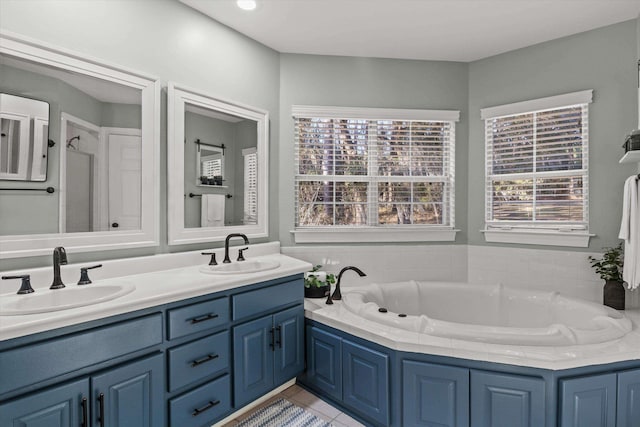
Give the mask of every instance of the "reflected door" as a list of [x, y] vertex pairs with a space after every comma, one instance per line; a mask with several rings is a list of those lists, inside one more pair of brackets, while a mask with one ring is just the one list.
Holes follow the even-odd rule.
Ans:
[[137, 230], [141, 228], [140, 220], [141, 216], [141, 135], [115, 134], [108, 134], [109, 166], [109, 230]]

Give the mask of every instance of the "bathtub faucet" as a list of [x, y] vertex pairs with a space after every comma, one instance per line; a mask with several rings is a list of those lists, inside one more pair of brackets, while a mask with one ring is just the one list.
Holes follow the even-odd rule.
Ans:
[[345, 267], [339, 272], [336, 285], [335, 290], [332, 296], [330, 297], [334, 300], [341, 300], [341, 295], [340, 288], [341, 278], [344, 272], [351, 270], [355, 271], [360, 277], [363, 277], [367, 275], [358, 268], [353, 266], [348, 266], [346, 267]]

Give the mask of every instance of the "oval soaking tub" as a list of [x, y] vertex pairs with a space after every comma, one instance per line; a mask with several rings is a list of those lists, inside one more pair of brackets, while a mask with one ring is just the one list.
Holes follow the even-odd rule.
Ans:
[[512, 345], [553, 346], [590, 344], [610, 341], [622, 337], [632, 329], [632, 322], [618, 311], [599, 304], [565, 296], [556, 292], [531, 291], [505, 287], [501, 285], [493, 286], [472, 285], [464, 283], [448, 283], [408, 281], [402, 282], [370, 285], [365, 288], [352, 288], [343, 291], [343, 304], [347, 310], [368, 320], [415, 332], [442, 337], [481, 342]]

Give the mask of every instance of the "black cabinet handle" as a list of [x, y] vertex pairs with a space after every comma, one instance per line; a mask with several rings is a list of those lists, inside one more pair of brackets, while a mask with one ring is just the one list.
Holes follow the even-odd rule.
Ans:
[[98, 399], [99, 405], [99, 409], [98, 420], [100, 427], [104, 427], [106, 423], [105, 421], [106, 415], [105, 417], [104, 399], [105, 401], [104, 394], [105, 393], [100, 393]]
[[197, 409], [195, 409], [193, 413], [192, 411], [192, 416], [197, 416], [219, 404], [220, 402], [219, 400], [215, 400], [213, 401], [209, 401], [208, 404], [201, 408]]
[[119, 223], [115, 222], [110, 225], [114, 228], [118, 228], [119, 227]]
[[190, 319], [186, 320], [191, 322], [191, 324], [195, 324], [206, 321], [218, 318], [220, 316], [218, 315], [213, 313], [209, 313], [209, 314], [202, 316], [197, 317]]
[[275, 349], [274, 340], [274, 328], [272, 327], [269, 332], [270, 334], [270, 340], [269, 347], [273, 350]]
[[88, 402], [86, 397], [83, 397], [81, 401], [82, 413], [82, 422], [81, 426], [84, 427], [89, 427], [88, 420]]
[[276, 338], [276, 343], [280, 349], [281, 347], [282, 349], [282, 330], [281, 326], [277, 326], [275, 329], [277, 333]]
[[202, 364], [218, 358], [219, 356], [216, 354], [208, 354], [208, 355], [200, 359], [192, 361], [191, 363], [191, 367], [195, 367], [200, 365]]

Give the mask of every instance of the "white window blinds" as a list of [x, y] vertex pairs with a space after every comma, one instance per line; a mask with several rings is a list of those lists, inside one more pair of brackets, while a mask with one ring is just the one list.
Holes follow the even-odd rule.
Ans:
[[257, 191], [257, 153], [255, 148], [253, 149], [246, 149], [242, 150], [244, 161], [244, 208], [243, 221], [244, 225], [257, 224], [257, 209], [258, 204]]
[[[336, 226], [353, 227], [405, 226], [436, 227], [454, 227], [454, 149], [456, 112], [445, 112], [432, 121], [427, 113], [420, 119], [402, 119], [402, 110], [386, 110], [387, 115], [376, 109], [348, 109], [349, 114], [339, 118], [341, 110], [337, 108], [324, 116], [321, 111], [311, 115], [306, 108], [303, 115], [294, 113], [295, 125], [295, 166], [296, 228]], [[409, 110], [408, 117], [418, 113], [414, 110]], [[329, 107], [318, 107], [326, 112]]]
[[[553, 105], [563, 101], [562, 97], [571, 96], [571, 100], [580, 102], [572, 105], [556, 106], [508, 115], [509, 106], [494, 107], [483, 111], [485, 122], [486, 160], [486, 218], [487, 228], [536, 228], [569, 230], [586, 230], [588, 226], [588, 104], [591, 99], [591, 90], [579, 93], [531, 101], [535, 105], [544, 106], [544, 100], [554, 100]], [[518, 103], [515, 109], [521, 111], [524, 103]], [[491, 117], [491, 112], [505, 114]]]

